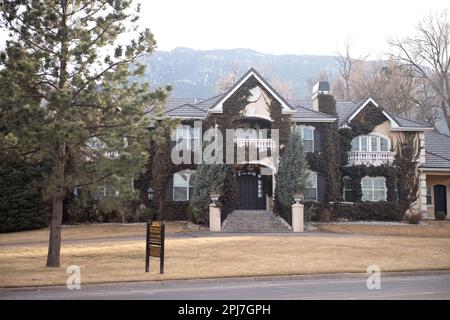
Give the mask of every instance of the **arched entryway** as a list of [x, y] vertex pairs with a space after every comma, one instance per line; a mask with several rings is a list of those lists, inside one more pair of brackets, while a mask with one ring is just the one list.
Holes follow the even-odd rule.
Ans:
[[236, 174], [238, 203], [237, 205], [237, 209], [244, 210], [270, 210], [267, 207], [267, 198], [272, 196], [272, 176], [262, 175], [259, 167], [251, 166], [252, 167], [239, 169]]

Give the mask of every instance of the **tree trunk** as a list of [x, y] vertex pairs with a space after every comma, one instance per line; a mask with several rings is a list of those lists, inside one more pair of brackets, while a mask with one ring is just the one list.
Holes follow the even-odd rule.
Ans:
[[47, 267], [60, 267], [61, 232], [63, 210], [64, 186], [65, 164], [65, 160], [66, 156], [65, 151], [66, 146], [63, 144], [57, 146], [57, 153], [55, 156], [54, 170], [53, 174], [54, 180], [54, 188], [52, 196], [52, 210], [50, 230], [48, 254], [47, 259]]

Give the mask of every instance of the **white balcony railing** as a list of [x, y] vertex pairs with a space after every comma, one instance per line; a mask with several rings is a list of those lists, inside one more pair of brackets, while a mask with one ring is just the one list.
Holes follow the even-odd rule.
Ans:
[[348, 166], [363, 165], [370, 165], [379, 166], [383, 164], [389, 164], [394, 160], [395, 152], [387, 151], [372, 152], [350, 151], [348, 154]]
[[272, 149], [274, 144], [272, 139], [261, 139], [253, 138], [241, 139], [237, 138], [234, 140], [238, 148], [239, 147], [244, 147], [246, 148], [251, 146], [263, 151], [270, 149]]

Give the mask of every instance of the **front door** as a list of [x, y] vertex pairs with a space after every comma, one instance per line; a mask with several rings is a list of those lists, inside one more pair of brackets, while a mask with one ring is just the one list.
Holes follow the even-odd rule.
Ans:
[[253, 172], [242, 172], [237, 176], [238, 188], [238, 209], [247, 210], [265, 209], [265, 194], [264, 190], [263, 183], [261, 176]]
[[443, 212], [447, 213], [447, 193], [446, 186], [444, 185], [435, 185], [434, 188], [435, 211], [436, 212], [442, 211]]

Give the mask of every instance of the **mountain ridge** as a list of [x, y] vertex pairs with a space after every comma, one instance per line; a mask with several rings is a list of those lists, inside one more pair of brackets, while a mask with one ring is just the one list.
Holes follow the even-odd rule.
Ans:
[[283, 81], [290, 82], [294, 90], [296, 99], [309, 98], [310, 94], [307, 80], [315, 76], [320, 70], [326, 70], [331, 76], [337, 72], [335, 57], [323, 55], [305, 55], [285, 54], [279, 55], [262, 53], [255, 50], [246, 48], [226, 49], [199, 50], [183, 47], [178, 47], [170, 51], [157, 50], [151, 55], [142, 59], [147, 65], [144, 78], [152, 87], [163, 86], [169, 84], [174, 88], [171, 97], [177, 98], [184, 97], [194, 97], [204, 99], [213, 96], [216, 92], [217, 82], [221, 76], [229, 74], [236, 66], [240, 66], [236, 76], [239, 77], [251, 67], [253, 67], [266, 77], [271, 78], [275, 77]]

